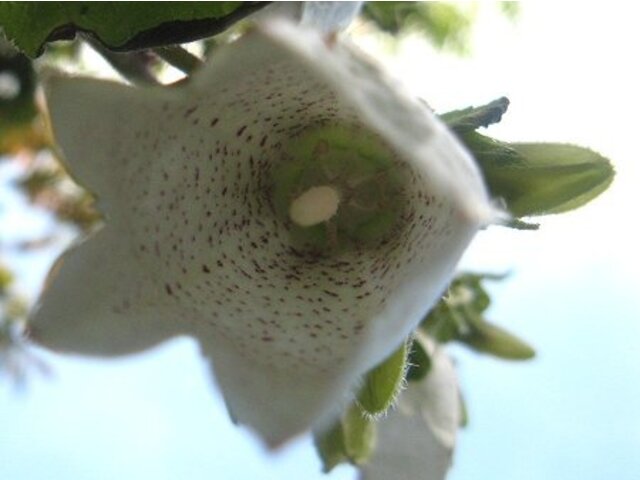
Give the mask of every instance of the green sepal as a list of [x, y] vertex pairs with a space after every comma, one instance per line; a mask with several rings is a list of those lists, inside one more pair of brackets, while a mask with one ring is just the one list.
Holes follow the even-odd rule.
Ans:
[[587, 203], [605, 190], [613, 180], [614, 170], [608, 159], [589, 149], [572, 145], [547, 143], [506, 143], [482, 135], [476, 132], [471, 131], [460, 135], [461, 139], [474, 156], [483, 174], [488, 187], [492, 195], [504, 200], [507, 209], [514, 217], [521, 217], [560, 213], [575, 209]]
[[510, 102], [506, 97], [502, 97], [485, 105], [478, 107], [469, 107], [464, 109], [448, 112], [439, 116], [447, 125], [447, 126], [459, 134], [475, 130], [481, 127], [487, 127], [501, 121], [502, 117], [506, 112]]
[[532, 347], [522, 340], [498, 326], [492, 324], [485, 320], [483, 313], [490, 305], [490, 298], [481, 283], [485, 280], [498, 280], [504, 278], [504, 275], [473, 274], [461, 274], [451, 284], [447, 294], [428, 315], [422, 323], [420, 328], [437, 341], [443, 343], [454, 341], [458, 341], [479, 352], [510, 360], [525, 360], [533, 357], [535, 353]]
[[493, 356], [509, 360], [526, 360], [535, 357], [535, 351], [532, 347], [522, 340], [498, 326], [490, 323], [479, 317], [468, 317], [473, 320], [471, 333], [460, 336], [459, 340], [479, 352], [489, 354]]
[[325, 431], [321, 432], [314, 432], [314, 445], [323, 465], [323, 472], [328, 473], [337, 465], [348, 462], [344, 440], [343, 430], [341, 421], [337, 421], [332, 427]]
[[328, 430], [314, 433], [314, 444], [323, 464], [323, 470], [326, 474], [339, 464], [348, 462], [357, 465], [366, 462], [372, 453], [375, 445], [375, 422], [367, 416], [357, 404], [351, 404], [341, 418]]
[[475, 130], [499, 122], [509, 106], [508, 98], [503, 97], [479, 107], [471, 107], [443, 114], [439, 117], [455, 132], [475, 157], [492, 195], [503, 200], [507, 209], [514, 217], [506, 226], [518, 229], [537, 229], [539, 225], [522, 221], [520, 217], [560, 213], [575, 209], [587, 203], [605, 190], [613, 180], [614, 170], [608, 159], [589, 149], [572, 145], [549, 143], [507, 143], [479, 134]]
[[459, 424], [459, 428], [464, 428], [468, 426], [469, 422], [469, 413], [466, 400], [462, 392], [459, 389], [458, 393], [459, 403], [459, 417], [460, 415]]
[[251, 2], [133, 2], [0, 2], [0, 25], [9, 39], [28, 55], [34, 57], [42, 53], [45, 44], [50, 41], [72, 39], [77, 32], [91, 32], [109, 48], [123, 51], [191, 41], [218, 33], [231, 24], [235, 14], [242, 9], [254, 10], [261, 7]]
[[404, 378], [407, 361], [407, 346], [404, 342], [402, 346], [376, 367], [368, 372], [364, 378], [363, 385], [357, 396], [357, 401], [361, 408], [368, 414], [372, 416], [376, 416], [384, 413], [393, 403], [401, 387]]
[[431, 359], [426, 349], [422, 345], [418, 337], [416, 337], [411, 344], [407, 362], [407, 368], [405, 378], [408, 382], [414, 382], [423, 380], [431, 369]]
[[370, 457], [375, 445], [375, 422], [374, 417], [385, 412], [393, 402], [403, 382], [407, 360], [407, 344], [403, 343], [401, 347], [394, 352], [383, 362], [367, 373], [364, 379], [362, 388], [355, 401], [351, 403], [339, 419], [329, 429], [314, 432], [314, 444], [323, 464], [323, 472], [330, 472], [336, 465], [347, 462], [357, 465], [363, 463]]
[[525, 221], [515, 218], [509, 218], [507, 222], [501, 225], [514, 229], [519, 230], [538, 230], [541, 225], [537, 223], [533, 223]]
[[456, 321], [455, 313], [449, 306], [443, 297], [438, 303], [423, 320], [421, 327], [426, 332], [439, 343], [446, 343], [455, 340], [466, 327], [464, 322]]
[[342, 421], [344, 443], [346, 455], [350, 463], [357, 465], [364, 463], [370, 456], [374, 450], [375, 442], [375, 422], [367, 415], [357, 405], [353, 405], [347, 411]]
[[566, 144], [540, 143], [514, 143], [510, 146], [525, 160], [531, 171], [528, 185], [534, 185], [538, 195], [522, 196], [517, 202], [511, 201], [516, 212], [533, 212], [525, 215], [548, 214], [555, 214], [573, 210], [584, 205], [605, 191], [613, 181], [615, 171], [610, 161], [598, 153], [587, 148]]
[[[499, 281], [506, 278], [507, 274], [481, 274], [465, 273], [458, 276], [453, 280], [449, 290], [449, 303], [463, 304], [467, 304], [477, 312], [483, 312], [491, 305], [491, 298], [481, 284], [485, 280]], [[467, 295], [468, 290], [472, 295]]]

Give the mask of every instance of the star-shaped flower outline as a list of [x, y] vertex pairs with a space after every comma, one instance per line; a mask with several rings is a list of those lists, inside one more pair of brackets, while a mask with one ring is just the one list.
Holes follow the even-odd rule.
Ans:
[[[211, 364], [234, 419], [255, 429], [272, 447], [311, 426], [328, 422], [348, 400], [360, 377], [394, 350], [406, 338], [446, 287], [457, 261], [478, 229], [492, 220], [494, 213], [479, 172], [468, 154], [425, 105], [409, 96], [371, 61], [353, 49], [282, 21], [269, 21], [216, 53], [214, 58], [181, 87], [140, 89], [92, 79], [52, 77], [46, 90], [54, 132], [71, 174], [96, 195], [106, 226], [65, 254], [54, 267], [51, 279], [30, 322], [33, 339], [47, 347], [73, 353], [109, 356], [138, 352], [179, 334], [197, 338]], [[309, 257], [292, 249], [282, 224], [269, 207], [267, 179], [271, 167], [278, 162], [288, 141], [310, 128], [345, 123], [356, 125], [380, 137], [412, 173], [406, 189], [409, 208], [397, 237], [383, 247], [344, 254], [337, 258]]]

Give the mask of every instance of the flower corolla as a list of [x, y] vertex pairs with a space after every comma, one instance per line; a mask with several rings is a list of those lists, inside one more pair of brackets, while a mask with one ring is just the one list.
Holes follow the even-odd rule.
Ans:
[[105, 226], [60, 257], [30, 323], [33, 340], [63, 352], [108, 356], [136, 353], [180, 334], [197, 338], [235, 419], [257, 431], [269, 445], [277, 445], [305, 429], [328, 422], [348, 400], [362, 375], [399, 347], [442, 294], [461, 255], [478, 229], [492, 220], [493, 209], [477, 167], [458, 141], [423, 103], [410, 96], [369, 59], [351, 47], [290, 23], [272, 20], [257, 27], [238, 40], [216, 51], [212, 59], [180, 86], [143, 88], [86, 78], [53, 77], [48, 82], [46, 92], [54, 133], [72, 175], [96, 196]]

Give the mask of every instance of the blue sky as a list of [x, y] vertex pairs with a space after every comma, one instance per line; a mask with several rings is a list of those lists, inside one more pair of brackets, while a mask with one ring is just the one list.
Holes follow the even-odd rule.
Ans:
[[[451, 480], [603, 479], [634, 480], [640, 477], [640, 417], [636, 409], [640, 402], [640, 347], [640, 300], [637, 295], [638, 235], [633, 225], [639, 176], [635, 126], [639, 103], [640, 75], [632, 69], [639, 40], [633, 12], [581, 4], [579, 8], [555, 3], [552, 8], [532, 2], [523, 5], [519, 22], [511, 26], [488, 8], [481, 10], [473, 58], [459, 59], [438, 55], [416, 40], [409, 40], [393, 55], [379, 54], [392, 71], [439, 110], [481, 103], [506, 94], [513, 101], [509, 115], [489, 133], [505, 139], [566, 141], [590, 146], [613, 159], [619, 174], [613, 188], [590, 206], [572, 214], [545, 219], [539, 232], [514, 232], [495, 227], [480, 235], [462, 262], [465, 268], [512, 272], [509, 280], [493, 285], [494, 301], [488, 316], [522, 335], [538, 349], [537, 359], [514, 365], [453, 348], [472, 421], [460, 436]], [[178, 339], [146, 354], [109, 363], [44, 355], [54, 368], [54, 378], [35, 378], [21, 395], [0, 384], [0, 478], [9, 480], [72, 479], [298, 479], [354, 479], [353, 471], [346, 466], [325, 477], [307, 438], [295, 443], [276, 456], [268, 456], [252, 435], [231, 425], [192, 340]], [[16, 228], [39, 229], [46, 220], [29, 218], [23, 211], [10, 222]], [[10, 207], [20, 200], [2, 189], [0, 219], [4, 227]], [[26, 289], [38, 283], [47, 265], [30, 265]]]

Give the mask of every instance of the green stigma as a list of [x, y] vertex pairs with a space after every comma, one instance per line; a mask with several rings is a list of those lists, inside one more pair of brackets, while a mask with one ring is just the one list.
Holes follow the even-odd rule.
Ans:
[[356, 127], [342, 126], [311, 128], [291, 140], [285, 147], [281, 161], [272, 171], [273, 201], [277, 215], [284, 221], [289, 228], [293, 244], [298, 248], [324, 253], [356, 247], [376, 246], [387, 240], [397, 228], [404, 204], [403, 195], [404, 175], [396, 160], [393, 152], [375, 135]]

